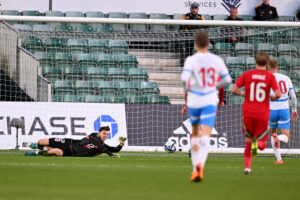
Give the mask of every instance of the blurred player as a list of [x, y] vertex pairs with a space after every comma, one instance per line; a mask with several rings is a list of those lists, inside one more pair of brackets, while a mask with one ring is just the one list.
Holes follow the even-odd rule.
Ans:
[[[236, 95], [244, 96], [245, 98], [243, 106], [243, 119], [242, 130], [246, 136], [246, 140], [244, 153], [245, 173], [247, 175], [251, 173], [251, 165], [252, 155], [257, 155], [257, 147], [261, 150], [265, 149], [269, 131], [268, 130], [268, 122], [270, 113], [269, 100], [269, 96], [273, 102], [279, 98], [280, 98], [281, 94], [276, 81], [274, 75], [266, 71], [266, 66], [269, 61], [269, 57], [266, 53], [260, 52], [255, 57], [256, 65], [256, 69], [250, 70], [245, 72], [241, 75], [233, 86], [231, 92]], [[271, 87], [276, 94], [270, 97], [270, 91]], [[244, 86], [245, 88], [245, 92], [238, 89]]]
[[[194, 182], [198, 182], [202, 180], [203, 176], [203, 171], [208, 154], [210, 144], [210, 140], [209, 138], [215, 121], [217, 108], [217, 99], [218, 99], [216, 87], [220, 87], [225, 85], [231, 83], [231, 78], [225, 65], [221, 58], [209, 52], [208, 53], [209, 41], [209, 37], [207, 32], [203, 31], [195, 34], [195, 44], [197, 52], [186, 59], [181, 79], [187, 92], [187, 103], [188, 112], [192, 126], [191, 151], [191, 157], [193, 168], [191, 179]], [[217, 81], [219, 77], [221, 77], [221, 82]]]
[[[268, 67], [268, 71], [274, 75], [275, 77], [282, 95], [278, 100], [270, 102], [270, 118], [269, 120], [270, 132], [272, 136], [271, 141], [272, 147], [274, 151], [277, 160], [274, 164], [283, 164], [279, 149], [280, 147], [280, 141], [285, 142], [283, 143], [288, 143], [290, 132], [290, 122], [289, 99], [289, 95], [291, 98], [292, 106], [292, 110], [291, 119], [295, 121], [298, 117], [297, 112], [297, 101], [292, 82], [291, 82], [290, 78], [285, 75], [278, 73], [278, 68], [276, 60], [271, 60]], [[277, 128], [281, 129], [281, 135], [277, 136]]]
[[115, 152], [119, 152], [125, 144], [126, 138], [124, 137], [119, 137], [120, 143], [117, 147], [111, 147], [104, 143], [108, 137], [110, 133], [110, 128], [107, 126], [100, 128], [98, 133], [93, 133], [87, 136], [80, 140], [76, 140], [65, 138], [58, 138], [42, 139], [37, 142], [39, 143], [23, 143], [23, 147], [29, 147], [33, 149], [41, 149], [37, 151], [26, 152], [25, 155], [28, 156], [34, 156], [41, 155], [46, 156], [50, 155], [63, 156], [84, 157], [88, 157], [100, 155], [104, 153], [108, 154], [111, 157], [118, 157], [118, 155], [112, 153]]

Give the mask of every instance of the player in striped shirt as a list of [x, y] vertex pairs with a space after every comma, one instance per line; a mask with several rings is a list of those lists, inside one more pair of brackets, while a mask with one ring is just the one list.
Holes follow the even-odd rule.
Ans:
[[[295, 93], [293, 87], [293, 85], [289, 77], [283, 74], [276, 72], [278, 71], [277, 60], [271, 60], [268, 67], [268, 71], [272, 73], [275, 77], [282, 95], [278, 100], [270, 102], [270, 115], [269, 122], [270, 132], [272, 136], [271, 141], [272, 147], [274, 151], [277, 160], [274, 164], [284, 164], [280, 154], [280, 142], [288, 143], [290, 132], [290, 118], [289, 101], [289, 97], [291, 98], [292, 106], [291, 120], [295, 120], [298, 118], [297, 111], [297, 101]], [[277, 128], [281, 129], [281, 135], [277, 136]], [[270, 94], [274, 93], [272, 90]]]

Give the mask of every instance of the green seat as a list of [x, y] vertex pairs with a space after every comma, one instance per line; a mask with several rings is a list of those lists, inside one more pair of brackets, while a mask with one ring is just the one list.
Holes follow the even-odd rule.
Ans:
[[[145, 24], [130, 24], [129, 27], [130, 31], [135, 32], [146, 32], [147, 30], [147, 25]], [[145, 13], [129, 13], [129, 18], [134, 19], [147, 19], [147, 14]]]
[[95, 27], [97, 34], [98, 32], [103, 33], [113, 33], [114, 31], [114, 30], [112, 26], [107, 26], [101, 25], [99, 26], [100, 25], [96, 26]]
[[8, 15], [19, 16], [20, 14], [21, 13], [17, 10], [2, 10], [1, 13], [1, 15]]
[[295, 44], [296, 43], [300, 44], [300, 30], [299, 28], [297, 29], [292, 29], [289, 35], [288, 36], [288, 40], [291, 44]]
[[[186, 14], [180, 13], [176, 13], [172, 15], [174, 16], [172, 18], [175, 20], [183, 20], [183, 16]], [[171, 29], [175, 30], [179, 30], [180, 26], [179, 25], [175, 25], [171, 27], [173, 28]]]
[[230, 67], [239, 68], [240, 68], [240, 69], [245, 67], [246, 65], [246, 63], [243, 57], [227, 57], [225, 61], [226, 65], [230, 68]]
[[108, 93], [104, 93], [106, 94], [102, 94], [101, 97], [104, 98], [107, 103], [124, 103], [125, 101], [124, 97], [116, 95], [117, 94]]
[[227, 16], [229, 15], [219, 14], [215, 14], [217, 15], [213, 15], [213, 19], [216, 20], [224, 20], [229, 17]]
[[108, 76], [111, 81], [127, 81], [128, 77], [128, 71], [126, 69], [122, 68], [109, 68], [108, 71]]
[[84, 17], [84, 14], [82, 12], [78, 11], [66, 11], [65, 14], [66, 17]]
[[90, 53], [99, 54], [104, 54], [108, 53], [108, 45], [106, 41], [104, 40], [95, 39], [91, 39], [89, 40], [88, 41], [88, 48]]
[[12, 27], [17, 30], [20, 31], [24, 31], [28, 32], [32, 31], [32, 26], [25, 24], [14, 24]]
[[82, 39], [69, 39], [67, 43], [67, 47], [69, 51], [69, 52], [76, 53], [83, 53], [87, 52], [87, 44], [86, 40]]
[[[126, 32], [127, 30], [127, 25], [125, 24], [111, 24], [110, 26], [113, 28], [114, 32]], [[127, 18], [127, 17], [126, 13], [122, 12], [109, 12], [108, 14], [108, 18]]]
[[83, 24], [78, 24], [74, 26], [73, 24], [73, 29], [78, 32], [86, 33], [90, 33], [94, 32], [94, 30], [92, 26]]
[[59, 66], [73, 65], [74, 61], [73, 63], [73, 58], [72, 54], [68, 53], [56, 53], [54, 58], [55, 62], [56, 65]]
[[94, 93], [94, 91], [93, 82], [89, 81], [85, 81], [79, 80], [78, 81], [77, 80], [75, 84], [76, 94], [79, 95], [93, 95]]
[[45, 16], [50, 17], [64, 17], [64, 14], [60, 11], [46, 11], [45, 14]]
[[247, 58], [245, 57], [250, 57], [254, 56], [254, 51], [255, 53], [254, 46], [254, 45], [250, 43], [237, 43], [235, 46], [235, 50], [236, 54], [238, 57], [242, 57]]
[[261, 51], [266, 53], [272, 56], [277, 56], [277, 49], [275, 45], [274, 44], [266, 43], [260, 43], [258, 46], [258, 51]]
[[294, 86], [294, 90], [298, 98], [300, 95], [300, 86]]
[[60, 52], [64, 50], [63, 41], [62, 42], [61, 38], [46, 38], [44, 41], [44, 45], [47, 52]]
[[296, 47], [297, 46], [295, 46], [291, 44], [279, 44], [278, 47], [278, 55], [281, 56], [287, 55], [293, 57], [297, 57], [298, 53], [298, 51]]
[[26, 10], [22, 12], [22, 15], [25, 16], [40, 16], [41, 15], [39, 11], [35, 10]]
[[84, 98], [85, 102], [88, 103], [107, 103], [108, 101], [105, 97], [96, 95], [85, 95]]
[[140, 86], [140, 90], [142, 94], [150, 94], [148, 93], [154, 94], [158, 94], [160, 92], [158, 86], [156, 82], [141, 82]]
[[201, 14], [204, 18], [206, 20], [212, 20], [212, 19], [211, 15], [207, 14]]
[[128, 71], [129, 80], [133, 82], [143, 82], [143, 81], [147, 82], [148, 80], [148, 75], [146, 70], [142, 68], [130, 68]]
[[46, 65], [53, 65], [54, 63], [54, 57], [53, 53], [47, 52], [35, 52], [34, 55], [38, 58], [39, 58], [41, 66]]
[[89, 11], [85, 13], [85, 16], [89, 18], [104, 18], [104, 16], [103, 12], [97, 11]]
[[64, 76], [63, 77], [63, 72], [61, 68], [59, 67], [55, 67], [45, 66], [43, 69], [43, 76], [53, 83], [54, 83], [58, 80], [62, 80]]
[[74, 84], [77, 80], [83, 80], [84, 78], [84, 74], [86, 74], [86, 68], [82, 67], [66, 66], [64, 68], [65, 80], [69, 80], [73, 81]]
[[296, 72], [290, 72], [289, 75], [290, 78], [293, 82], [300, 81], [300, 77], [298, 73]]
[[215, 47], [215, 53], [219, 55], [220, 54], [224, 54], [228, 55], [232, 54], [233, 50], [234, 50], [232, 44], [232, 43], [217, 42], [214, 47]]
[[[163, 31], [167, 31], [167, 26], [165, 25], [150, 25], [150, 31], [154, 31], [158, 32]], [[150, 13], [149, 15], [149, 19], [167, 19], [167, 15], [164, 13]]]
[[95, 86], [98, 90], [100, 94], [116, 94], [118, 90], [119, 86], [120, 85], [116, 82], [108, 81], [95, 81], [94, 83], [93, 81], [94, 88]]
[[230, 95], [229, 102], [231, 104], [243, 104], [244, 98], [240, 96], [232, 95], [231, 97]]
[[243, 70], [238, 68], [234, 69], [229, 69], [229, 73], [233, 80], [237, 80], [243, 73]]
[[87, 73], [88, 80], [93, 81], [97, 81], [104, 80], [104, 81], [108, 79], [107, 76], [107, 70], [106, 68], [98, 67], [89, 67]]
[[63, 102], [64, 101], [63, 96], [59, 95], [51, 95], [51, 101], [54, 102]]
[[256, 62], [254, 58], [252, 57], [248, 57], [246, 60], [246, 64], [248, 68], [255, 68], [256, 66]]
[[277, 45], [282, 43], [286, 40], [288, 33], [288, 31], [286, 30], [269, 30], [267, 33], [267, 39], [268, 43], [271, 43]]
[[251, 15], [239, 15], [237, 16], [245, 21], [253, 21], [253, 16]]
[[108, 44], [109, 49], [111, 53], [111, 54], [115, 55], [122, 54], [127, 54], [128, 52], [128, 46], [126, 42], [127, 41], [119, 40], [110, 40]]
[[55, 31], [58, 32], [72, 32], [73, 31], [73, 27], [70, 25], [66, 25], [60, 24], [55, 26]]
[[138, 66], [138, 62], [136, 56], [131, 54], [123, 54], [116, 56], [117, 61], [118, 59], [118, 65], [121, 67], [132, 68], [136, 68]]
[[95, 66], [97, 66], [97, 61], [96, 57], [92, 54], [82, 53], [78, 54], [77, 53], [76, 59], [77, 57], [77, 62], [79, 66], [88, 66], [86, 67], [92, 66], [90, 67]]
[[110, 68], [111, 67], [116, 67], [117, 63], [117, 61], [115, 57], [116, 56], [114, 56], [110, 54], [101, 54], [97, 56], [97, 58], [99, 66], [104, 67]]
[[154, 95], [151, 100], [150, 103], [153, 104], [170, 104], [170, 101], [168, 96], [166, 96]]
[[119, 95], [122, 94], [130, 93], [133, 94], [138, 94], [139, 92], [139, 91], [138, 87], [136, 83], [132, 82], [121, 81], [120, 83], [119, 81], [119, 89], [118, 91]]
[[138, 96], [134, 93], [125, 93], [121, 95], [124, 99], [125, 100], [124, 103], [130, 104], [134, 102], [135, 97], [136, 97]]
[[294, 69], [300, 69], [300, 58], [292, 58], [291, 60], [291, 64], [290, 64], [293, 70]]
[[294, 16], [279, 16], [279, 19], [277, 20], [282, 21], [294, 21]]
[[41, 39], [37, 38], [26, 38], [22, 40], [22, 47], [23, 47], [29, 51], [33, 53], [35, 52], [42, 51], [43, 51], [43, 43]]
[[64, 102], [83, 102], [83, 101], [82, 97], [77, 95], [67, 94], [68, 95], [64, 95]]
[[255, 28], [250, 28], [252, 29], [247, 30], [247, 39], [249, 43], [254, 44], [254, 45], [256, 49], [256, 45], [257, 47], [259, 43], [264, 43], [265, 41], [265, 32], [263, 30]]
[[74, 88], [72, 82], [69, 80], [56, 80], [54, 84], [54, 88], [55, 94], [74, 94]]
[[52, 30], [51, 26], [47, 25], [39, 24], [34, 24], [32, 28], [33, 32], [51, 32]]

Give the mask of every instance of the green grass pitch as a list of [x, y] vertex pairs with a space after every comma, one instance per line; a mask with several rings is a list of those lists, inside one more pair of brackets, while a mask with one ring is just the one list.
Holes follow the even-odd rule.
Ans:
[[46, 199], [72, 199], [131, 200], [135, 199], [148, 200], [158, 200], [162, 199], [177, 200], [204, 199], [229, 200], [233, 199], [242, 200], [274, 200], [278, 199], [291, 200], [300, 200], [300, 160], [293, 158], [284, 158], [284, 165], [274, 165], [275, 158], [271, 157], [257, 157], [253, 158], [252, 174], [248, 176], [243, 175], [243, 157], [239, 156], [233, 157], [209, 157], [204, 172], [204, 180], [200, 183], [193, 183], [189, 181], [191, 170], [190, 160], [185, 152], [172, 154], [164, 153], [121, 153], [121, 158], [116, 159], [110, 158], [105, 155], [91, 158], [57, 157], [25, 157], [23, 152], [16, 152], [0, 151], [0, 200], [29, 199], [35, 200]]

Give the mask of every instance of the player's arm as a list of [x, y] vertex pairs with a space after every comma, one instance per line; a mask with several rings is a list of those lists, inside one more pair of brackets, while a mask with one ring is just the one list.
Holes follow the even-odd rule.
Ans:
[[224, 87], [220, 87], [219, 90], [219, 102], [218, 106], [220, 107], [224, 105]]
[[240, 90], [239, 87], [240, 89], [243, 85], [244, 87], [245, 81], [244, 83], [245, 77], [244, 79], [245, 75], [243, 73], [242, 76], [240, 76], [233, 86], [232, 85], [231, 92], [232, 94], [240, 96], [245, 96], [245, 92]]
[[185, 105], [181, 110], [181, 114], [186, 114], [188, 109], [187, 106], [187, 92], [185, 92]]
[[292, 108], [291, 118], [292, 120], [296, 120], [298, 119], [297, 108], [297, 100], [294, 89], [291, 89], [289, 92], [291, 98]]
[[217, 82], [216, 87], [219, 88], [223, 86], [225, 86], [231, 83], [232, 81], [232, 79], [226, 66], [223, 60], [221, 59], [218, 60], [221, 71], [220, 72], [220, 76], [221, 80]]
[[125, 143], [127, 139], [126, 137], [119, 137], [120, 144], [118, 146], [114, 147], [112, 147], [106, 144], [104, 144], [104, 147], [111, 152], [119, 152], [121, 150]]

